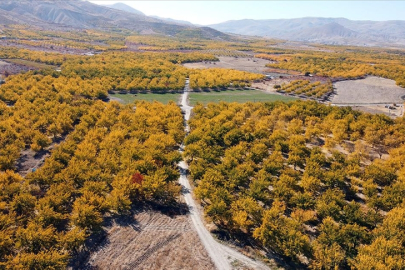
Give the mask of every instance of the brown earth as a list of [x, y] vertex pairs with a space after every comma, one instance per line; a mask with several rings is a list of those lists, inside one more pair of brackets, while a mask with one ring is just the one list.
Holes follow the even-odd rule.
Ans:
[[370, 76], [364, 79], [342, 81], [334, 83], [334, 87], [336, 88], [336, 94], [333, 98], [332, 103], [337, 104], [364, 104], [403, 103], [403, 96], [405, 96], [405, 89], [396, 85], [394, 80], [387, 79], [373, 76]]
[[403, 106], [405, 94], [405, 89], [396, 85], [394, 80], [387, 79], [373, 76], [370, 76], [364, 79], [341, 81], [334, 83], [335, 94], [332, 99], [332, 104], [339, 106], [349, 106], [357, 110], [369, 113], [377, 114], [381, 113], [389, 116], [393, 118], [403, 116], [404, 110], [404, 106]]
[[121, 224], [114, 221], [112, 225], [107, 228], [107, 236], [103, 243], [99, 246], [98, 250], [91, 253], [85, 269], [152, 269], [156, 270], [161, 269], [215, 269], [215, 268], [191, 224], [188, 215], [174, 215], [170, 216], [154, 210], [142, 211], [133, 215], [133, 220], [127, 223]]

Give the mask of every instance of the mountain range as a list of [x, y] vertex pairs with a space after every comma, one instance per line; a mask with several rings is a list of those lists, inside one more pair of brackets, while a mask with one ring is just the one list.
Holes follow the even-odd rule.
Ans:
[[227, 39], [228, 35], [222, 33], [209, 27], [199, 27], [192, 25], [186, 25], [147, 16], [140, 12], [124, 4], [117, 4], [109, 7], [94, 4], [87, 1], [77, 0], [20, 0], [16, 1], [0, 0], [0, 27], [11, 24], [23, 24], [42, 29], [57, 30], [88, 29], [94, 28], [99, 29], [117, 29], [115, 28], [127, 29], [142, 34], [180, 35], [186, 37], [188, 36], [218, 39]]
[[5, 26], [11, 24], [23, 24], [38, 28], [56, 30], [88, 29], [92, 28], [101, 29], [125, 29], [142, 34], [157, 34], [170, 36], [197, 37], [226, 40], [232, 38], [226, 33], [250, 36], [259, 36], [294, 41], [340, 45], [379, 46], [386, 47], [405, 47], [405, 21], [356, 21], [343, 18], [327, 18], [313, 17], [290, 19], [255, 20], [251, 19], [229, 21], [204, 27], [196, 26], [189, 22], [154, 16], [147, 16], [142, 12], [122, 3], [105, 6], [98, 5], [82, 0], [0, 0], [0, 30]]
[[331, 18], [307, 17], [306, 18], [288, 19], [256, 20], [247, 19], [243, 20], [236, 20], [210, 25], [209, 26], [219, 31], [242, 35], [250, 35], [267, 37], [279, 39], [310, 42], [317, 43], [341, 45], [391, 46], [396, 45], [401, 46], [405, 46], [405, 21], [356, 21], [343, 18]]

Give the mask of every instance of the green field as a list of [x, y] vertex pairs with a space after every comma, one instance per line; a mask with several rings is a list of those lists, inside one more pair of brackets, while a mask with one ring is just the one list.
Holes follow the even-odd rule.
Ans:
[[143, 94], [110, 94], [109, 96], [111, 100], [117, 100], [120, 102], [124, 104], [128, 104], [133, 102], [137, 100], [145, 100], [150, 102], [157, 101], [166, 104], [170, 101], [178, 102], [180, 98], [180, 94], [176, 93], [166, 93], [162, 94], [152, 93], [147, 93]]
[[255, 90], [228, 90], [224, 91], [220, 91], [200, 92], [191, 92], [189, 95], [189, 102], [192, 107], [198, 102], [205, 104], [212, 102], [218, 102], [222, 101], [229, 102], [237, 102], [241, 103], [248, 102], [281, 101], [289, 101], [296, 100], [296, 98], [275, 94], [266, 93], [261, 91]]

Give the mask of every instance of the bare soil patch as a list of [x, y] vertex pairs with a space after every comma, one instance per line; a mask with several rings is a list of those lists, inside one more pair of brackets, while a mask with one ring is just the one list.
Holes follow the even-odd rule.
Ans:
[[393, 80], [372, 76], [365, 78], [366, 79], [342, 81], [334, 83], [334, 87], [336, 88], [336, 94], [332, 100], [332, 104], [364, 104], [403, 103], [403, 96], [405, 96], [405, 89], [396, 85], [394, 80]]
[[215, 269], [214, 265], [211, 261], [191, 223], [190, 219], [188, 215], [178, 215], [170, 216], [154, 210], [148, 210], [133, 214], [133, 220], [127, 223], [113, 222], [108, 229], [107, 236], [97, 251], [92, 252], [84, 269], [180, 269]]
[[52, 150], [62, 142], [65, 140], [66, 136], [62, 136], [62, 137], [57, 138], [51, 145], [41, 151], [37, 152], [34, 152], [34, 151], [30, 149], [26, 149], [22, 151], [21, 152], [20, 158], [17, 160], [16, 165], [16, 170], [20, 175], [24, 177], [29, 173], [34, 171], [43, 165], [46, 158], [50, 156]]
[[30, 172], [32, 172], [41, 166], [44, 162], [45, 158], [49, 157], [50, 155], [50, 151], [48, 150], [44, 150], [37, 153], [30, 149], [26, 149], [21, 152], [21, 156], [20, 157], [17, 161], [17, 165], [16, 167], [19, 174], [24, 177]]
[[266, 64], [271, 63], [271, 61], [252, 57], [227, 57], [221, 56], [223, 57], [219, 57], [219, 62], [204, 61], [206, 62], [188, 63], [184, 64], [185, 67], [195, 69], [218, 68], [225, 68], [238, 70], [256, 73], [264, 74], [267, 69]]

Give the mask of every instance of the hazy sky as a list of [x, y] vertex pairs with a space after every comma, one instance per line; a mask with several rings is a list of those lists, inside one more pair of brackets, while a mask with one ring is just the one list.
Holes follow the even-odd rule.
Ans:
[[157, 15], [157, 16], [189, 21], [196, 24], [204, 24], [202, 25], [217, 23], [229, 20], [246, 19], [278, 19], [285, 18], [316, 17], [343, 17], [354, 20], [375, 20], [379, 21], [390, 20], [405, 20], [405, 1], [166, 1], [144, 1], [123, 0], [119, 1], [89, 1], [98, 4], [110, 4], [118, 2], [122, 2], [132, 7], [141, 11], [147, 15]]

